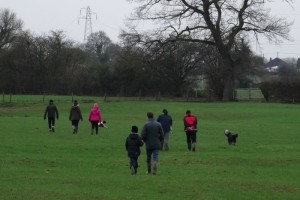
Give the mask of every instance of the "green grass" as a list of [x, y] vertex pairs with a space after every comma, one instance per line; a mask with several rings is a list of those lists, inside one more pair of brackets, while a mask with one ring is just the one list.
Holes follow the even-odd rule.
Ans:
[[[84, 121], [79, 123], [79, 135], [73, 135], [68, 117], [70, 103], [65, 101], [57, 101], [60, 116], [56, 126], [56, 131], [53, 135], [48, 132], [47, 122], [43, 120], [43, 115], [46, 104], [41, 103], [27, 104], [4, 105], [0, 106], [0, 189], [1, 199], [54, 199], [96, 199], [100, 200], [165, 199], [252, 199], [300, 199], [300, 147], [299, 143], [300, 123], [300, 105], [253, 103], [197, 103], [137, 101], [111, 102], [98, 102], [109, 129], [100, 129], [100, 135], [90, 135], [90, 125], [86, 117], [92, 105], [89, 101], [79, 102], [84, 116]], [[160, 153], [160, 158], [157, 176], [146, 175], [145, 150], [143, 146], [139, 161], [140, 167], [136, 176], [130, 175], [128, 160], [124, 146], [125, 138], [129, 133], [132, 125], [136, 125], [141, 129], [146, 119], [146, 111], [154, 111], [156, 118], [163, 108], [167, 108], [174, 120], [173, 133], [170, 139], [171, 144], [170, 151]], [[196, 152], [188, 152], [186, 146], [182, 120], [187, 109], [191, 109], [194, 114], [198, 117], [199, 125], [197, 148]], [[223, 133], [224, 128], [238, 133], [239, 137], [236, 146], [229, 146]]]

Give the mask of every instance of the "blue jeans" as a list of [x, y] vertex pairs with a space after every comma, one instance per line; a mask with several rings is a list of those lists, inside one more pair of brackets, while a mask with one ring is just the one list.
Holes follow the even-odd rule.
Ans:
[[138, 156], [130, 156], [130, 168], [133, 166], [135, 170], [138, 168]]
[[147, 163], [151, 163], [151, 159], [153, 155], [153, 160], [157, 162], [158, 162], [158, 160], [159, 150], [157, 149], [148, 149], [146, 150], [147, 158]]

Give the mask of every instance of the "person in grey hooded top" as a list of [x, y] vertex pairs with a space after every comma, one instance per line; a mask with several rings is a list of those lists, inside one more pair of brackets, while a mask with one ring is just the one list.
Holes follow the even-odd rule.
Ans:
[[83, 120], [80, 108], [79, 107], [77, 100], [74, 100], [74, 103], [70, 110], [69, 119], [70, 120], [72, 124], [73, 134], [77, 134], [78, 130], [78, 128], [79, 120]]
[[[157, 170], [158, 158], [160, 148], [161, 150], [161, 145], [164, 138], [164, 133], [161, 124], [154, 119], [154, 116], [152, 112], [148, 112], [147, 114], [148, 120], [144, 125], [142, 129], [141, 136], [142, 140], [146, 143], [147, 165], [147, 172], [149, 175], [152, 171], [152, 174], [156, 174]], [[152, 160], [153, 158], [153, 163], [151, 162]]]

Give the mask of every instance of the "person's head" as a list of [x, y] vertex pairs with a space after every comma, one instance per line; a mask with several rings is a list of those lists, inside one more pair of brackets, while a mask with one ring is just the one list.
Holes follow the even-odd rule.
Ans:
[[164, 108], [162, 112], [166, 115], [168, 114], [168, 111], [165, 109]]
[[133, 133], [138, 133], [138, 127], [136, 126], [132, 126], [131, 131]]
[[77, 100], [74, 100], [74, 106], [77, 106], [78, 104]]
[[187, 115], [190, 115], [191, 113], [190, 109], [189, 111], [188, 109], [186, 112]]
[[153, 113], [151, 112], [147, 112], [147, 115], [148, 119], [153, 119], [154, 117]]
[[53, 100], [51, 98], [49, 101], [49, 104], [53, 104]]
[[98, 104], [96, 103], [95, 102], [93, 107], [95, 108], [98, 108]]

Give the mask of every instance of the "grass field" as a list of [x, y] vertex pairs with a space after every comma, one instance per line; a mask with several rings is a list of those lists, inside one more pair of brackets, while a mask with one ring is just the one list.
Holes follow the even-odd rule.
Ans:
[[[253, 103], [197, 103], [137, 101], [111, 102], [103, 102], [97, 99], [109, 129], [100, 129], [100, 135], [91, 135], [87, 118], [92, 102], [79, 102], [84, 116], [84, 121], [79, 124], [79, 134], [73, 136], [68, 116], [71, 103], [66, 101], [57, 101], [60, 117], [56, 125], [56, 130], [54, 134], [48, 132], [47, 122], [42, 118], [46, 104], [41, 103], [27, 104], [4, 105], [0, 106], [0, 196], [0, 200], [13, 199], [31, 200], [40, 199], [69, 199], [110, 200], [159, 199], [167, 200], [186, 199], [206, 199], [210, 200], [229, 199], [300, 199], [300, 178], [299, 174], [300, 164], [300, 105]], [[146, 111], [154, 111], [156, 118], [163, 108], [167, 108], [174, 121], [173, 132], [170, 139], [171, 144], [170, 151], [164, 151], [160, 153], [160, 161], [157, 175], [146, 175], [145, 150], [143, 146], [139, 161], [140, 167], [137, 175], [131, 175], [124, 146], [125, 139], [129, 133], [132, 125], [137, 125], [140, 129], [146, 120]], [[198, 117], [199, 128], [196, 153], [187, 151], [182, 123], [183, 116], [188, 108]], [[229, 146], [223, 133], [224, 128], [238, 133], [239, 137], [236, 146]]]

